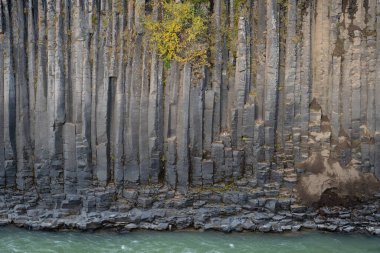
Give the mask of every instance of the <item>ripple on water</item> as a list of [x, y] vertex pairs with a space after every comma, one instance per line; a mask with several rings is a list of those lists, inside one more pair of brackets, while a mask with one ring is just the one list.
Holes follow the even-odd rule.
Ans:
[[149, 253], [236, 253], [302, 253], [306, 252], [311, 253], [368, 253], [380, 252], [380, 238], [357, 235], [345, 235], [314, 233], [277, 235], [271, 234], [245, 233], [239, 234], [227, 234], [212, 232], [199, 233], [195, 232], [135, 232], [121, 235], [110, 232], [89, 233], [71, 232], [62, 232], [58, 233], [30, 231], [9, 227], [0, 229], [0, 253], [16, 252], [41, 253], [78, 253], [98, 253], [130, 252]]

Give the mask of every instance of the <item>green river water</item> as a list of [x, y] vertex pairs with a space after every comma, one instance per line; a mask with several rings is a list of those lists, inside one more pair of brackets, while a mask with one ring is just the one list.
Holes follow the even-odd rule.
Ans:
[[118, 234], [111, 232], [84, 233], [80, 232], [46, 232], [30, 231], [9, 227], [2, 227], [0, 231], [0, 253], [15, 252], [65, 252], [69, 253], [84, 252], [151, 252], [174, 253], [206, 253], [229, 252], [238, 253], [242, 252], [257, 253], [295, 253], [299, 252], [312, 253], [362, 253], [369, 252], [380, 253], [380, 238], [361, 235], [326, 234], [313, 232], [307, 233], [279, 234], [241, 233], [224, 234], [217, 232], [135, 232], [124, 234]]

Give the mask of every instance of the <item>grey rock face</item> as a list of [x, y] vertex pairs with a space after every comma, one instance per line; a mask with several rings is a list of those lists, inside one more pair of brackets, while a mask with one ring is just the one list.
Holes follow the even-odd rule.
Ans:
[[[237, 205], [251, 211], [258, 209], [274, 212], [294, 208], [295, 187], [306, 174], [313, 173], [313, 168], [301, 168], [313, 154], [344, 169], [339, 177], [346, 178], [356, 174], [358, 178], [380, 177], [380, 19], [376, 9], [380, 8], [378, 1], [357, 0], [344, 5], [338, 1], [302, 1], [290, 0], [284, 5], [275, 0], [248, 1], [235, 9], [233, 1], [214, 1], [212, 18], [215, 26], [210, 47], [210, 65], [200, 67], [192, 63], [163, 62], [144, 27], [145, 15], [151, 14], [155, 20], [163, 15], [159, 7], [142, 0], [68, 1], [38, 0], [22, 1], [0, 0], [0, 198], [13, 192], [16, 209], [11, 209], [21, 216], [28, 199], [18, 193], [30, 195], [30, 205], [53, 209], [81, 211], [86, 213], [125, 210], [135, 207], [146, 209], [181, 203], [182, 198], [195, 191], [204, 193], [183, 203], [200, 209], [211, 204]], [[152, 228], [159, 230], [196, 226], [226, 231], [256, 228], [262, 232], [299, 229], [300, 224], [245, 223], [240, 219], [193, 220], [177, 216], [171, 221], [158, 221]], [[340, 227], [335, 224], [323, 224], [319, 229], [335, 231]], [[96, 227], [99, 221], [91, 218], [83, 227]], [[134, 221], [125, 230], [137, 229], [139, 221]], [[346, 224], [341, 231], [351, 231], [356, 227]], [[301, 222], [305, 216], [296, 214], [296, 220]], [[232, 30], [230, 35], [221, 30]]]

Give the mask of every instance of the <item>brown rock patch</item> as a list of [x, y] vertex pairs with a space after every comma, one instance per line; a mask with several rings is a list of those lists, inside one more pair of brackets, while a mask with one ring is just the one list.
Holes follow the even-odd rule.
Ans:
[[374, 193], [380, 190], [380, 184], [376, 177], [371, 173], [364, 173], [360, 172], [350, 165], [342, 167], [339, 162], [333, 159], [324, 157], [319, 153], [313, 153], [308, 160], [297, 165], [297, 167], [305, 169], [305, 173], [299, 180], [297, 186], [297, 193], [302, 203], [311, 206], [349, 206], [372, 198]]

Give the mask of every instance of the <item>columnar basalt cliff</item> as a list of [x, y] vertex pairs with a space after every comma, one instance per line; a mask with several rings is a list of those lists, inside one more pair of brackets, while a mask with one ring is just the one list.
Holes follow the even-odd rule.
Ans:
[[[370, 232], [380, 233], [380, 211], [378, 201], [380, 170], [380, 0], [221, 0], [199, 1], [209, 12], [209, 50], [206, 65], [163, 60], [150, 38], [144, 24], [147, 16], [159, 21], [163, 14], [157, 0], [0, 0], [0, 223], [12, 223], [39, 228], [75, 227], [85, 229], [112, 226], [128, 229], [139, 228], [163, 229], [187, 227], [228, 230], [257, 229], [261, 231], [298, 229], [303, 227], [350, 231], [359, 228], [361, 223]], [[322, 220], [330, 215], [353, 223], [324, 224]], [[339, 211], [314, 211], [325, 205], [341, 205]], [[232, 221], [222, 217], [240, 217]], [[350, 208], [357, 208], [360, 212], [352, 212]]]

